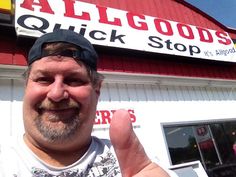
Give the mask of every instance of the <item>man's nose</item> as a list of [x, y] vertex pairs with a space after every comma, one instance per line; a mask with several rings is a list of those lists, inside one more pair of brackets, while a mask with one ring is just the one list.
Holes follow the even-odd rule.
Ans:
[[52, 83], [49, 89], [47, 96], [48, 98], [55, 102], [58, 102], [62, 100], [67, 99], [69, 95], [67, 90], [66, 89], [64, 84], [62, 83], [64, 82], [58, 81], [54, 81], [56, 82]]

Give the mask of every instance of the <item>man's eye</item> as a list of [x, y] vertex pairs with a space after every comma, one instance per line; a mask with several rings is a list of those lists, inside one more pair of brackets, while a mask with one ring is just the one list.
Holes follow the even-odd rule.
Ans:
[[63, 82], [66, 82], [64, 83], [70, 86], [79, 86], [87, 84], [87, 82], [77, 78], [71, 78], [67, 79]]
[[53, 82], [53, 79], [46, 77], [39, 77], [35, 79], [35, 82], [42, 84], [49, 84]]

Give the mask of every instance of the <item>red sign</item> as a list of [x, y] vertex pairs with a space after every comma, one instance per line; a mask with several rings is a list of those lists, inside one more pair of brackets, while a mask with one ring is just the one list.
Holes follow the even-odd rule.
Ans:
[[225, 61], [229, 61], [236, 62], [235, 54], [236, 50], [232, 41], [228, 33], [224, 31], [218, 31], [182, 23], [136, 13], [97, 5], [89, 3], [82, 2], [78, 0], [16, 0], [15, 20], [15, 24], [17, 35], [37, 37], [41, 36], [43, 34], [60, 28], [73, 30], [83, 35], [91, 42], [98, 45], [108, 46], [138, 50], [184, 56]]
[[[116, 110], [97, 110], [96, 113], [96, 118], [94, 123], [95, 125], [99, 125], [110, 124], [111, 120], [113, 115]], [[134, 111], [135, 110], [130, 109], [126, 111], [128, 111], [129, 112], [132, 124], [133, 123], [137, 122], [136, 121], [136, 117]]]

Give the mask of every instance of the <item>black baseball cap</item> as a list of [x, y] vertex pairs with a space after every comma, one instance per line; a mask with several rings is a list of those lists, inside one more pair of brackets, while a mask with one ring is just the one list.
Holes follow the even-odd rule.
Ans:
[[64, 57], [63, 53], [67, 56], [73, 57], [76, 60], [80, 60], [82, 61], [93, 69], [97, 71], [97, 61], [98, 57], [96, 52], [93, 46], [88, 40], [78, 33], [75, 32], [71, 30], [59, 29], [52, 32], [44, 34], [36, 40], [29, 52], [27, 62], [30, 66], [33, 62], [51, 54], [48, 54], [43, 51], [43, 45], [47, 43], [62, 42], [73, 44], [79, 48], [79, 50], [73, 51], [62, 51], [60, 54]]

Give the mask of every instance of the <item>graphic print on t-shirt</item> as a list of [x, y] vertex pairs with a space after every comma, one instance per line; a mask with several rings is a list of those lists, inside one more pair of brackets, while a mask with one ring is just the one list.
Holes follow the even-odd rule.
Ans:
[[73, 168], [63, 171], [56, 175], [49, 172], [43, 169], [37, 168], [38, 167], [33, 167], [31, 173], [32, 173], [32, 177], [106, 177], [115, 177], [120, 174], [119, 168], [117, 165], [116, 159], [112, 153], [111, 152], [107, 152], [107, 153], [98, 157], [99, 161], [92, 163], [94, 164], [89, 164], [86, 170], [85, 171], [81, 169], [76, 168], [76, 166]]

